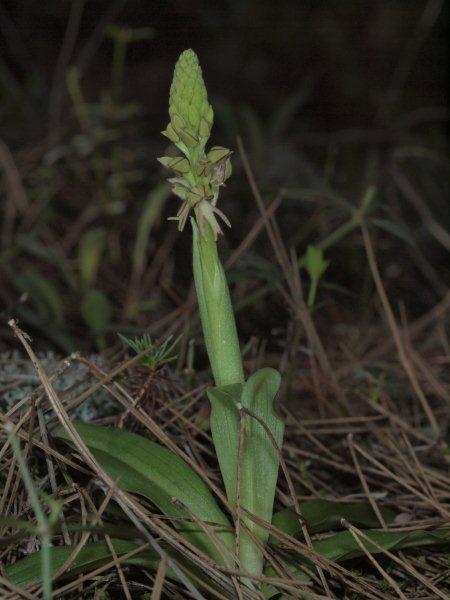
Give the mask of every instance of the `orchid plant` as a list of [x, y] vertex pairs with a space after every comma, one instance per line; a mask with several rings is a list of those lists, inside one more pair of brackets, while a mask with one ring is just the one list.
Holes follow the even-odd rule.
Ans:
[[193, 237], [193, 271], [204, 338], [216, 386], [207, 390], [211, 405], [211, 432], [228, 500], [233, 509], [236, 529], [236, 549], [241, 568], [256, 576], [261, 575], [263, 567], [263, 547], [267, 540], [267, 530], [258, 521], [271, 522], [284, 426], [274, 411], [273, 402], [280, 385], [280, 374], [272, 368], [265, 368], [245, 379], [235, 320], [225, 273], [218, 254], [217, 243], [222, 230], [218, 219], [231, 226], [227, 217], [217, 206], [220, 189], [231, 174], [231, 150], [218, 146], [206, 149], [213, 123], [213, 110], [210, 104], [198, 59], [193, 50], [186, 50], [180, 56], [175, 68], [170, 94], [169, 109], [170, 121], [163, 133], [181, 152], [180, 156], [159, 158], [162, 164], [173, 171], [174, 176], [169, 179], [173, 192], [183, 202], [175, 218], [182, 232], [190, 214]]
[[[267, 578], [278, 575], [271, 564], [264, 567], [265, 546], [268, 542], [268, 527], [272, 522], [274, 534], [269, 541], [274, 548], [279, 543], [276, 532], [300, 537], [305, 534], [304, 523], [311, 533], [334, 531], [348, 521], [369, 528], [378, 527], [380, 514], [385, 524], [392, 524], [396, 512], [383, 507], [375, 514], [370, 504], [334, 502], [320, 498], [302, 502], [301, 513], [288, 507], [273, 515], [273, 509], [284, 426], [272, 407], [281, 382], [280, 374], [272, 368], [264, 368], [245, 377], [234, 315], [225, 273], [220, 260], [217, 246], [223, 223], [230, 227], [230, 221], [217, 206], [220, 191], [231, 174], [231, 150], [217, 146], [206, 149], [213, 123], [213, 114], [197, 57], [191, 49], [181, 54], [175, 68], [169, 103], [170, 122], [163, 133], [182, 154], [158, 159], [174, 174], [169, 180], [181, 205], [175, 218], [181, 231], [185, 230], [189, 217], [192, 230], [194, 277], [203, 332], [215, 385], [206, 390], [211, 404], [210, 427], [227, 499], [224, 503], [228, 515], [217, 501], [204, 473], [193, 460], [153, 423], [151, 429], [165, 445], [122, 429], [77, 422], [52, 432], [53, 437], [77, 450], [89, 451], [108, 478], [118, 489], [146, 498], [165, 515], [189, 549], [198, 548], [199, 559], [187, 565], [179, 540], [175, 542], [165, 530], [162, 544], [157, 551], [134, 540], [117, 538], [117, 529], [111, 530], [108, 544], [101, 540], [91, 542], [75, 552], [71, 544], [51, 548], [51, 539], [57, 525], [49, 520], [45, 532], [45, 547], [9, 566], [4, 573], [14, 587], [43, 583], [44, 598], [52, 596], [50, 577], [61, 569], [67, 576], [110, 562], [111, 550], [125, 562], [158, 571], [161, 557], [169, 558], [167, 577], [192, 587], [191, 576], [184, 576], [178, 565], [189, 566], [191, 575], [211, 587], [207, 572], [197, 568], [199, 563], [211, 567], [210, 561], [241, 575], [241, 585], [267, 599], [281, 596], [277, 587], [267, 583], [260, 583], [262, 574]], [[311, 541], [313, 550], [330, 561], [338, 561], [408, 546], [448, 543], [448, 531], [443, 528], [432, 531], [370, 531], [364, 536], [370, 541], [366, 547], [349, 531], [334, 532], [326, 538]], [[176, 342], [167, 341], [154, 349], [150, 336], [133, 340], [123, 339], [141, 356], [141, 363], [155, 370], [172, 359], [172, 350]], [[307, 254], [304, 264], [315, 286], [309, 300], [310, 307], [314, 305], [316, 285], [328, 265], [321, 253], [312, 249]], [[313, 562], [305, 556], [297, 556], [289, 567], [299, 584], [310, 577]], [[48, 381], [46, 388], [50, 397], [57, 396]], [[233, 590], [226, 588], [226, 597], [236, 597]], [[121, 399], [120, 389], [114, 387], [114, 397]], [[41, 509], [37, 506], [35, 513], [39, 523]], [[121, 506], [113, 488], [110, 493]], [[216, 489], [216, 494], [224, 501], [223, 495]]]

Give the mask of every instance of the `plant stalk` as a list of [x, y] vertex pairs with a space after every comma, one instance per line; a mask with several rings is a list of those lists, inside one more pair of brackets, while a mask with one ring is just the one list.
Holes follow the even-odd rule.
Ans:
[[205, 223], [203, 236], [200, 232], [197, 223], [191, 218], [193, 233], [193, 269], [200, 314], [206, 346], [216, 386], [224, 386], [244, 382], [244, 373], [235, 320], [225, 273], [217, 252], [217, 244], [209, 224]]

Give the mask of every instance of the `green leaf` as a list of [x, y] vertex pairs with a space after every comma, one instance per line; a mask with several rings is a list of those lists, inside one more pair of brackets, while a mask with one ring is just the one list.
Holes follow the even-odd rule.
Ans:
[[[284, 424], [274, 411], [273, 402], [279, 388], [281, 377], [275, 369], [265, 368], [252, 375], [246, 383], [207, 390], [211, 405], [211, 431], [227, 493], [228, 498], [232, 504], [236, 505], [237, 470], [239, 443], [240, 417], [236, 406], [239, 402], [266, 424], [279, 448], [282, 444]], [[257, 419], [248, 415], [243, 417], [245, 421], [244, 440], [241, 456], [240, 505], [252, 514], [270, 523], [272, 519], [273, 505], [279, 465], [278, 454], [267, 432]], [[261, 573], [263, 559], [262, 554], [246, 532], [242, 529], [240, 541], [240, 556], [243, 566], [254, 574]], [[245, 516], [243, 520], [251, 531], [263, 544], [267, 539], [267, 532]]]
[[89, 328], [95, 333], [101, 333], [110, 323], [112, 318], [113, 310], [110, 300], [107, 297], [101, 290], [89, 290], [83, 300], [81, 308], [82, 315]]
[[221, 387], [212, 387], [207, 390], [207, 394], [211, 404], [210, 425], [213, 440], [228, 500], [234, 506], [236, 503], [236, 489], [239, 436], [239, 415], [236, 406], [241, 401], [243, 384], [239, 383]]
[[178, 173], [187, 173], [190, 171], [190, 167], [189, 162], [186, 158], [177, 156], [175, 157], [164, 156], [157, 159], [162, 165], [173, 170]]
[[[403, 548], [437, 544], [450, 543], [450, 529], [446, 529], [442, 528], [434, 531], [426, 531], [420, 530], [404, 532], [395, 531], [369, 531], [365, 532], [366, 536], [375, 542], [385, 550], [398, 550]], [[313, 542], [314, 549], [322, 556], [338, 562], [362, 556], [365, 555], [350, 532], [350, 531], [344, 531], [332, 535], [325, 539]], [[383, 551], [367, 540], [360, 537], [360, 539], [365, 548], [372, 554], [378, 554]]]
[[[379, 522], [370, 504], [364, 503], [341, 503], [323, 499], [315, 499], [302, 502], [300, 508], [303, 517], [306, 521], [310, 532], [315, 533], [341, 528], [341, 520], [345, 519], [351, 523], [360, 527], [377, 527]], [[293, 537], [301, 534], [301, 527], [300, 522], [293, 508], [286, 508], [274, 514], [272, 524], [282, 531]], [[392, 523], [396, 515], [394, 511], [388, 508], [381, 507], [380, 511], [386, 523]], [[276, 543], [276, 536], [272, 537], [270, 541]]]
[[329, 265], [329, 261], [325, 260], [323, 255], [323, 251], [321, 248], [311, 245], [309, 245], [305, 254], [301, 260], [301, 265], [307, 270], [310, 277], [312, 281], [318, 281], [324, 273]]
[[41, 316], [47, 321], [53, 320], [57, 325], [62, 325], [64, 320], [64, 310], [62, 298], [59, 291], [52, 281], [33, 268], [28, 268], [14, 277], [14, 283], [19, 290], [28, 294], [36, 306]]
[[[228, 520], [217, 504], [205, 483], [183, 460], [166, 448], [141, 436], [121, 430], [78, 422], [75, 426], [77, 431], [107, 474], [114, 479], [122, 490], [139, 494], [150, 500], [165, 514], [171, 517], [177, 517], [173, 524], [184, 537], [203, 551], [217, 562], [223, 563], [223, 559], [212, 540], [191, 519], [190, 515], [182, 508], [173, 503], [174, 498], [179, 501], [200, 520], [215, 525], [215, 531], [229, 549], [234, 547], [234, 536]], [[65, 431], [60, 429], [55, 436], [74, 446]]]
[[[5, 577], [16, 586], [23, 587], [41, 581], [41, 552], [39, 551], [18, 560], [16, 563], [5, 568]], [[74, 574], [81, 571], [85, 572], [112, 561], [111, 551], [105, 541], [100, 541], [88, 544], [82, 548], [68, 569], [67, 574]], [[152, 568], [156, 568], [160, 559], [154, 551], [146, 549], [124, 561], [128, 564], [133, 564]], [[51, 552], [52, 569], [53, 573], [59, 570], [74, 552], [74, 547], [62, 546], [64, 547], [52, 547]], [[140, 544], [126, 540], [112, 539], [112, 544], [116, 553], [119, 557], [138, 548]]]
[[101, 258], [106, 244], [106, 230], [100, 227], [86, 231], [81, 238], [78, 249], [78, 263], [82, 285], [85, 289], [94, 284], [96, 280]]
[[305, 254], [300, 261], [300, 266], [303, 266], [308, 272], [311, 282], [307, 302], [308, 307], [312, 309], [314, 307], [318, 284], [322, 276], [326, 270], [330, 262], [324, 259], [323, 250], [321, 247], [309, 245]]
[[[431, 531], [420, 530], [403, 532], [395, 531], [367, 531], [363, 533], [372, 541], [365, 539], [360, 536], [360, 540], [364, 546], [372, 555], [379, 554], [384, 550], [393, 551], [411, 547], [420, 547], [434, 545], [450, 544], [450, 531], [447, 527]], [[332, 535], [325, 539], [312, 541], [313, 549], [324, 557], [331, 561], [340, 562], [351, 559], [365, 556], [365, 554], [349, 531], [343, 531]], [[262, 584], [261, 589], [265, 598], [280, 597], [279, 593], [275, 587], [269, 584]], [[298, 565], [292, 566], [291, 573], [301, 581], [305, 581], [309, 579], [308, 575]], [[265, 572], [266, 577], [278, 577], [271, 566]], [[311, 565], [306, 559], [299, 562]], [[376, 542], [382, 549], [374, 545], [371, 541]]]
[[[273, 508], [279, 465], [278, 453], [266, 431], [258, 421], [251, 417], [246, 417], [244, 443], [242, 462], [241, 488], [240, 493], [242, 506], [252, 514], [270, 523], [272, 518]], [[258, 417], [266, 424], [274, 439], [277, 447], [281, 449], [284, 431], [284, 423], [275, 412], [273, 403], [281, 382], [280, 374], [276, 370], [269, 368], [265, 368], [252, 375], [244, 385], [242, 395], [242, 404]], [[242, 561], [252, 572], [261, 573], [263, 558], [260, 551], [249, 537], [244, 532], [241, 537], [240, 544], [240, 556]], [[250, 529], [263, 544], [268, 536], [265, 529], [257, 525], [249, 519], [244, 519]]]

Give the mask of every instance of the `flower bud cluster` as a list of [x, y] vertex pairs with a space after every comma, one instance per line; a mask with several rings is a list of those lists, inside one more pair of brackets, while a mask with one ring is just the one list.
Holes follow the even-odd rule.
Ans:
[[220, 188], [231, 175], [231, 150], [215, 145], [206, 154], [205, 147], [210, 135], [213, 122], [213, 110], [209, 103], [201, 69], [196, 54], [191, 50], [186, 50], [181, 55], [176, 65], [170, 92], [169, 110], [170, 122], [162, 133], [182, 152], [183, 156], [171, 157], [167, 156], [157, 159], [166, 167], [172, 170], [175, 176], [169, 179], [174, 194], [183, 201], [175, 219], [179, 221], [179, 231], [183, 230], [191, 210], [194, 210], [200, 231], [204, 236], [204, 227], [205, 221], [209, 222], [215, 238], [222, 232], [217, 219], [218, 215], [227, 225], [231, 225], [227, 218], [216, 206]]

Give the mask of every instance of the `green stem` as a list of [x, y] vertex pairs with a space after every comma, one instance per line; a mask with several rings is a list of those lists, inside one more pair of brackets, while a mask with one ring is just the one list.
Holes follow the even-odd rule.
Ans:
[[308, 294], [307, 305], [309, 309], [312, 309], [314, 306], [317, 293], [318, 283], [318, 279], [315, 278], [311, 280], [309, 292]]
[[194, 277], [203, 331], [208, 354], [216, 386], [224, 386], [244, 382], [244, 374], [241, 355], [235, 321], [226, 277], [218, 255], [216, 242], [211, 228], [207, 222], [204, 225], [204, 235], [201, 234], [194, 219], [191, 219], [193, 231], [193, 263]]

